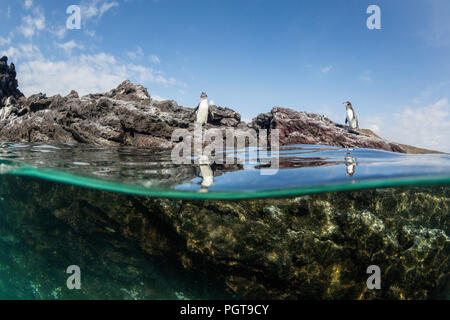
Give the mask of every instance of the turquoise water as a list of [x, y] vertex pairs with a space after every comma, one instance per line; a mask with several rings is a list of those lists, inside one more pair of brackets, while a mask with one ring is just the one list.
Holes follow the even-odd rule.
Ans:
[[[199, 164], [176, 165], [171, 161], [170, 152], [126, 147], [118, 148], [60, 144], [22, 144], [2, 143], [0, 150], [0, 299], [226, 299], [243, 297], [233, 284], [219, 276], [220, 272], [209, 270], [208, 259], [202, 260], [202, 250], [193, 255], [187, 254], [193, 244], [184, 239], [174, 238], [172, 228], [186, 228], [188, 238], [191, 227], [184, 222], [178, 227], [167, 222], [164, 213], [159, 213], [158, 220], [152, 220], [151, 201], [164, 209], [167, 205], [189, 205], [190, 201], [209, 199], [241, 200], [262, 198], [270, 199], [318, 194], [328, 194], [353, 190], [364, 196], [364, 190], [387, 188], [447, 187], [450, 182], [450, 156], [445, 154], [421, 155], [406, 155], [366, 149], [351, 150], [333, 147], [303, 145], [282, 147], [279, 153], [273, 153], [263, 159], [256, 150], [242, 150], [229, 156], [235, 159], [246, 158], [246, 162], [223, 165], [209, 164], [206, 169]], [[68, 290], [66, 268], [70, 265], [79, 265], [82, 271], [82, 290]], [[443, 218], [422, 222], [420, 226], [448, 234], [448, 212], [441, 212]], [[273, 175], [260, 174], [268, 168], [261, 163], [279, 156], [279, 170]], [[435, 284], [433, 298], [440, 291], [448, 292], [447, 285]], [[203, 174], [212, 172], [212, 180], [205, 186]], [[284, 200], [280, 199], [274, 206], [284, 206]], [[166, 202], [157, 200], [169, 198], [176, 202]], [[239, 269], [231, 271], [239, 277]], [[446, 297], [447, 292], [437, 297]], [[247, 277], [248, 270], [242, 273]]]
[[[367, 149], [352, 150], [334, 147], [304, 145], [281, 147], [279, 152], [260, 155], [256, 150], [248, 149], [225, 153], [232, 160], [232, 164], [209, 164], [207, 172], [212, 172], [213, 180], [210, 185], [202, 190], [202, 166], [195, 163], [195, 156], [190, 164], [176, 165], [171, 159], [171, 152], [166, 150], [153, 150], [128, 147], [115, 148], [62, 144], [58, 145], [32, 144], [3, 144], [0, 149], [1, 173], [35, 177], [82, 186], [141, 195], [196, 199], [238, 199], [283, 196], [389, 186], [420, 185], [448, 185], [450, 181], [450, 155], [444, 154], [410, 155]], [[279, 159], [277, 169], [273, 171], [267, 165], [274, 157]]]

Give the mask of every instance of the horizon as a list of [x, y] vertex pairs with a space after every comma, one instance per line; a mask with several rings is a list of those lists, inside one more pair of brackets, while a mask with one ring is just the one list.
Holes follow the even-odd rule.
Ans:
[[[110, 91], [126, 79], [146, 87], [152, 98], [159, 100], [170, 99], [185, 107], [196, 107], [201, 92], [206, 92], [215, 105], [230, 108], [241, 114], [243, 121], [249, 122], [259, 114], [268, 112], [275, 106], [322, 114], [340, 124], [345, 118], [344, 101], [352, 101], [361, 127], [369, 129], [387, 140], [429, 149], [450, 152], [450, 60], [450, 23], [447, 18], [450, 13], [450, 2], [445, 0], [405, 1], [328, 0], [317, 3], [286, 1], [281, 5], [275, 1], [253, 0], [244, 2], [234, 1], [198, 1], [90, 0], [74, 1], [26, 0], [8, 1], [0, 0], [0, 52], [16, 65], [20, 90], [27, 96], [41, 92], [50, 96], [57, 94], [66, 95], [72, 90], [85, 94]], [[381, 12], [381, 30], [369, 30], [366, 25], [368, 5], [379, 5]], [[67, 30], [67, 7], [78, 4], [81, 8], [81, 29]]]

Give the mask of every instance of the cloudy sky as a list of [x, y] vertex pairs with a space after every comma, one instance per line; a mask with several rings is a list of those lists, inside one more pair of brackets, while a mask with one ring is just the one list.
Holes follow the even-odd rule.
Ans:
[[[228, 106], [240, 112], [246, 122], [261, 112], [267, 112], [275, 105], [324, 114], [341, 124], [345, 119], [344, 101], [350, 100], [356, 109], [361, 127], [369, 128], [384, 137], [394, 141], [450, 152], [450, 4], [448, 0], [333, 0], [311, 1], [223, 0], [0, 0], [0, 51], [16, 64], [20, 89], [27, 95], [39, 92], [64, 95], [74, 89], [82, 94], [108, 91], [126, 79], [145, 85], [153, 97], [160, 99], [175, 99], [180, 105], [193, 106], [198, 103], [200, 93], [205, 90], [217, 105]], [[373, 3], [381, 8], [381, 30], [368, 30], [366, 9]], [[66, 29], [67, 9], [71, 4], [81, 7], [81, 29], [73, 30]]]

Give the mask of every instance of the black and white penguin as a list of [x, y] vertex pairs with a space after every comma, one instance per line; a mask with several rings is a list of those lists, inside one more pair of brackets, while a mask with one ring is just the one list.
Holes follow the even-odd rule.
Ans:
[[345, 158], [346, 172], [347, 176], [353, 176], [355, 172], [355, 169], [357, 165], [356, 159], [354, 157], [348, 156], [346, 157]]
[[343, 103], [346, 107], [346, 117], [345, 124], [349, 123], [350, 128], [354, 129], [358, 129], [359, 127], [358, 122], [355, 111], [354, 110], [351, 103], [348, 101]]
[[201, 187], [202, 188], [198, 191], [202, 193], [208, 192], [208, 188], [212, 186], [214, 182], [214, 173], [210, 165], [210, 160], [207, 156], [203, 155], [202, 154], [199, 160], [201, 174], [202, 176]]
[[207, 123], [208, 118], [209, 104], [206, 93], [202, 92], [201, 97], [201, 99], [197, 107], [193, 112], [197, 111], [197, 117], [196, 122], [202, 125]]

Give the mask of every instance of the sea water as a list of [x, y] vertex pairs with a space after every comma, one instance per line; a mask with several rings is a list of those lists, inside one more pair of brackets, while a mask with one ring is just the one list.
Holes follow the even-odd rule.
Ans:
[[[196, 163], [177, 165], [171, 159], [171, 151], [128, 147], [104, 147], [73, 144], [32, 144], [2, 143], [0, 149], [0, 299], [215, 299], [266, 298], [270, 299], [323, 298], [449, 298], [448, 260], [450, 156], [445, 154], [407, 155], [376, 150], [304, 145], [287, 146], [267, 156], [278, 158], [279, 168], [273, 175], [260, 174], [266, 167], [257, 150], [245, 149], [226, 154], [237, 159], [233, 164]], [[370, 291], [365, 283], [367, 267], [372, 264], [383, 264], [387, 257], [394, 257], [389, 265], [382, 265], [385, 291]], [[69, 289], [67, 268], [74, 265], [81, 269], [81, 289]], [[212, 175], [209, 183], [205, 184], [205, 172]]]

